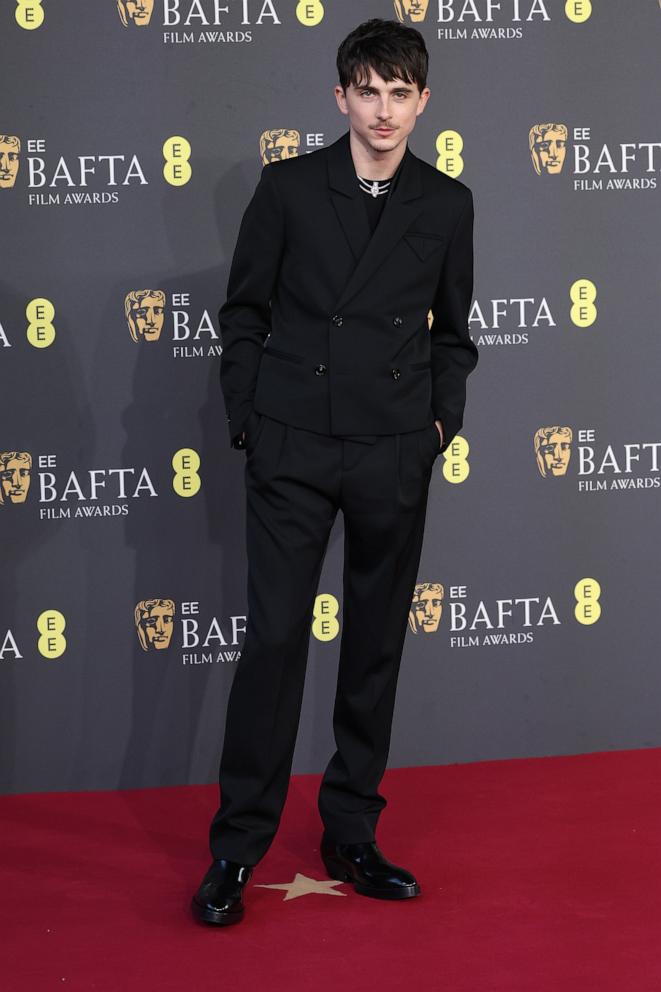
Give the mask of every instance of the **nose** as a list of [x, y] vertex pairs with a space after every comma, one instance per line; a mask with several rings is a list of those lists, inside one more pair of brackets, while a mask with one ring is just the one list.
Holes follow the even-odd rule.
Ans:
[[380, 123], [387, 124], [389, 121], [391, 114], [389, 104], [390, 98], [388, 94], [386, 94], [379, 97], [379, 102], [376, 115]]

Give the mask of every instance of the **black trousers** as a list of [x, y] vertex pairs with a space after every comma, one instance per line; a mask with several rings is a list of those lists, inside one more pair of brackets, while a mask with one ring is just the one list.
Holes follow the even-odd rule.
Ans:
[[211, 855], [255, 866], [267, 851], [277, 830], [288, 789], [301, 708], [314, 603], [329, 535], [338, 510], [343, 511], [345, 532], [342, 630], [333, 726], [337, 749], [325, 770], [317, 803], [327, 837], [341, 844], [374, 840], [378, 818], [387, 801], [377, 791], [387, 765], [398, 672], [423, 539], [429, 481], [441, 440], [433, 422], [418, 431], [353, 441], [296, 428], [256, 413], [250, 423], [246, 466], [248, 581], [248, 614], [245, 640], [229, 696], [219, 776], [221, 804], [210, 825]]

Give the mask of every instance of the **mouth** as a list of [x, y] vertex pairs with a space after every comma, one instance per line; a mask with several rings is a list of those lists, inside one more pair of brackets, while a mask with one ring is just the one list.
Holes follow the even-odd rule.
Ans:
[[395, 128], [375, 128], [376, 132], [380, 135], [387, 136], [394, 133]]

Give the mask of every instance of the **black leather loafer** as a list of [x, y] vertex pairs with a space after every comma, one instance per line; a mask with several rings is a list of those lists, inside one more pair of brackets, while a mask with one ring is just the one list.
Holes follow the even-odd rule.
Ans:
[[331, 878], [353, 883], [354, 889], [358, 894], [385, 899], [403, 899], [420, 895], [420, 887], [414, 876], [404, 869], [387, 861], [374, 841], [349, 844], [336, 844], [323, 836], [321, 843], [320, 853], [325, 866]]
[[242, 899], [243, 890], [252, 875], [252, 866], [247, 866], [227, 859], [219, 859], [213, 861], [192, 900], [191, 908], [194, 916], [199, 922], [220, 925], [230, 925], [240, 922], [244, 915], [244, 905]]

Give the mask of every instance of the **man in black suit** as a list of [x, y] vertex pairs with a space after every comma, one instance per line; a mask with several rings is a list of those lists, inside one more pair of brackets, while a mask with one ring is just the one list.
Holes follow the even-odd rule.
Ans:
[[286, 797], [300, 713], [314, 600], [329, 534], [338, 510], [342, 510], [346, 534], [341, 648], [333, 722], [337, 749], [325, 771], [317, 802], [324, 827], [320, 854], [331, 877], [351, 882], [360, 894], [394, 900], [418, 895], [420, 887], [412, 873], [386, 860], [374, 841], [378, 816], [387, 802], [377, 791], [387, 763], [399, 665], [423, 539], [428, 488], [434, 460], [462, 427], [467, 378], [479, 358], [466, 324], [473, 289], [473, 201], [469, 188], [418, 159], [406, 142], [431, 93], [426, 86], [428, 55], [420, 32], [396, 22], [373, 19], [357, 27], [339, 47], [336, 99], [351, 128], [327, 148], [266, 165], [242, 221], [229, 277], [227, 299], [219, 314], [223, 345], [221, 379], [232, 446], [246, 451], [248, 583], [248, 620], [244, 646], [230, 693], [220, 771], [221, 804], [209, 829], [213, 861], [192, 901], [197, 920], [224, 925], [243, 918], [242, 890], [275, 836]]

